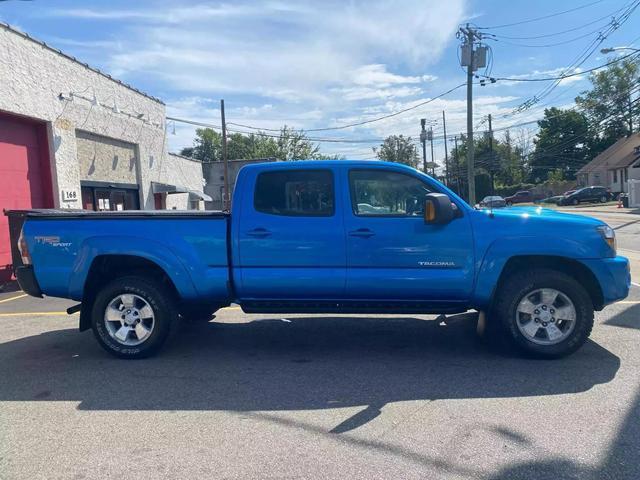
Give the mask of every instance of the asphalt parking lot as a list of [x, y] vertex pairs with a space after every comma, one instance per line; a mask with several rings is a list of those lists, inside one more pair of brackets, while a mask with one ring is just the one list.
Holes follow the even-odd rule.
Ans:
[[640, 375], [640, 288], [634, 287], [630, 298], [599, 313], [591, 341], [571, 358], [554, 361], [525, 360], [497, 353], [476, 341], [472, 317], [463, 315], [449, 317], [445, 323], [432, 317], [244, 315], [236, 306], [223, 310], [213, 322], [186, 325], [160, 357], [140, 361], [121, 361], [110, 357], [97, 345], [90, 332], [77, 333], [77, 317], [59, 313], [70, 303], [55, 299], [38, 300], [13, 292], [0, 295], [0, 479], [199, 478], [330, 478], [640, 479]]

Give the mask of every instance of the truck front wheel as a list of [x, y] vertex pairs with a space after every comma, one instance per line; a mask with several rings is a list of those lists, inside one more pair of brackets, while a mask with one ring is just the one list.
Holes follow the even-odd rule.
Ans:
[[132, 359], [147, 357], [157, 352], [165, 342], [177, 317], [176, 303], [171, 292], [160, 283], [150, 278], [135, 276], [126, 276], [114, 280], [105, 286], [97, 295], [93, 305], [91, 318], [94, 335], [103, 348], [108, 352], [118, 357]]
[[498, 322], [499, 329], [509, 342], [524, 354], [540, 358], [559, 358], [573, 353], [584, 344], [591, 332], [594, 320], [594, 310], [591, 299], [582, 285], [565, 273], [547, 269], [536, 269], [515, 273], [505, 279], [495, 301], [492, 320]]

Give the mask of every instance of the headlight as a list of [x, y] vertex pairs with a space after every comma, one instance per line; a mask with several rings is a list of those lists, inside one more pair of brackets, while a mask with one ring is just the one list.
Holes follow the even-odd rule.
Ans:
[[597, 227], [598, 232], [599, 231], [603, 238], [613, 251], [616, 252], [616, 243], [615, 232], [609, 225], [604, 225]]

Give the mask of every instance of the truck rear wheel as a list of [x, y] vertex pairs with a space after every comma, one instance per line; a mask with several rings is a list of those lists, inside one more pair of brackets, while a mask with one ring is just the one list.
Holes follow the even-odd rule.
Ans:
[[105, 286], [97, 295], [93, 305], [91, 318], [94, 335], [104, 349], [116, 357], [132, 359], [148, 357], [156, 353], [165, 342], [177, 317], [176, 303], [172, 294], [166, 287], [151, 278], [136, 276], [126, 276], [114, 280]]
[[580, 283], [564, 273], [548, 269], [535, 269], [513, 274], [502, 282], [502, 286], [497, 295], [493, 310], [493, 318], [505, 339], [522, 353], [539, 358], [559, 358], [573, 353], [585, 343], [591, 332], [594, 320], [594, 310], [590, 296]]

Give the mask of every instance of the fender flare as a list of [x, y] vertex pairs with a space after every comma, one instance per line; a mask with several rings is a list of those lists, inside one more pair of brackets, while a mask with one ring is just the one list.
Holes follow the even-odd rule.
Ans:
[[98, 256], [119, 255], [128, 255], [142, 258], [158, 265], [167, 275], [173, 283], [180, 296], [184, 298], [197, 298], [196, 288], [187, 269], [180, 260], [168, 247], [147, 238], [117, 235], [119, 236], [98, 236], [86, 238], [80, 247], [70, 275], [68, 289], [71, 298], [82, 298], [85, 284], [94, 261]]
[[578, 262], [588, 268], [586, 264], [580, 262], [580, 258], [596, 258], [599, 254], [586, 244], [564, 238], [546, 237], [541, 241], [540, 236], [519, 236], [500, 238], [493, 242], [487, 249], [479, 266], [474, 289], [473, 303], [484, 308], [490, 306], [498, 283], [508, 261], [514, 257], [523, 256], [560, 257], [571, 261]]

